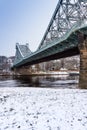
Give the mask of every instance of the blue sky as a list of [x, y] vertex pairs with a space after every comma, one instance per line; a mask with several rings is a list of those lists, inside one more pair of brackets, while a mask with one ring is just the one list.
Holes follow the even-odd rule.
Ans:
[[29, 43], [30, 49], [33, 51], [35, 51], [39, 45], [41, 41], [49, 23], [56, 6], [58, 2], [58, 0], [0, 0], [0, 55], [11, 56], [15, 55], [15, 45], [17, 42], [23, 44]]

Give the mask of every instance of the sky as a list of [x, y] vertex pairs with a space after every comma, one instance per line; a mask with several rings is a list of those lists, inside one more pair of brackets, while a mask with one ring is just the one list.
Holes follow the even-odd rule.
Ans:
[[58, 2], [58, 0], [0, 0], [0, 55], [3, 55], [8, 57], [10, 56], [14, 56], [15, 54], [15, 44], [17, 43], [24, 44], [29, 43], [29, 48], [30, 46], [31, 51], [35, 51], [38, 47], [41, 41], [49, 23], [55, 9]]

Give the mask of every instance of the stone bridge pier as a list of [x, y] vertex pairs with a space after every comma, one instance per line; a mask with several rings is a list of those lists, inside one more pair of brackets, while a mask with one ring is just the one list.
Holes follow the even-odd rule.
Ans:
[[25, 66], [27, 67], [22, 66], [24, 67], [16, 68], [14, 70], [15, 75], [27, 75], [32, 74], [32, 70], [31, 66]]
[[80, 58], [80, 70], [79, 83], [79, 87], [82, 88], [87, 89], [87, 36], [83, 35], [83, 36], [80, 40], [79, 44]]

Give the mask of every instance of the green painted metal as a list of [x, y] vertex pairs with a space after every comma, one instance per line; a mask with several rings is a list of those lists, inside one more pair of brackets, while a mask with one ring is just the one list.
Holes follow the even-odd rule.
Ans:
[[[23, 48], [20, 48], [20, 45], [17, 45], [16, 54], [16, 59], [14, 63], [13, 68], [19, 67], [21, 66], [30, 65], [44, 61], [46, 61], [50, 60], [52, 56], [55, 58], [61, 58], [65, 57], [64, 54], [68, 55], [68, 56], [72, 54], [69, 53], [73, 53], [72, 55], [74, 55], [78, 53], [78, 49], [76, 51], [76, 48], [78, 48], [79, 40], [78, 39], [78, 32], [82, 33], [83, 34], [87, 35], [87, 0], [59, 0], [59, 2], [57, 5], [53, 15], [46, 31], [38, 48], [35, 52], [31, 53], [22, 52]], [[75, 49], [75, 53], [71, 52], [70, 51], [70, 50], [74, 51]], [[62, 56], [59, 56], [60, 55]]]
[[[87, 22], [85, 21], [81, 21], [79, 22], [75, 25], [69, 30], [68, 31], [61, 39], [56, 39], [49, 44], [47, 45], [49, 46], [44, 47], [39, 50], [35, 51], [37, 52], [32, 53], [28, 56], [25, 57], [17, 63], [13, 65], [15, 66], [12, 67], [18, 67], [24, 65], [29, 62], [32, 62], [38, 60], [47, 56], [53, 55], [57, 53], [62, 52], [66, 50], [68, 47], [68, 49], [73, 48], [77, 46], [78, 46], [78, 38], [77, 31], [79, 31], [85, 34], [87, 33]], [[68, 42], [68, 44], [64, 44], [66, 43]]]

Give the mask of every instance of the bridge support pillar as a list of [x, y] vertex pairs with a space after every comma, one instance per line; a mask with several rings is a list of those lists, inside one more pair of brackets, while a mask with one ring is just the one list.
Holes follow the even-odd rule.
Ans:
[[16, 68], [14, 70], [15, 75], [28, 75], [32, 74], [32, 68], [29, 66], [26, 67]]
[[87, 37], [83, 40], [85, 41], [81, 44], [79, 44], [80, 58], [80, 70], [79, 83], [79, 87], [81, 88], [85, 88], [83, 89], [87, 88]]

